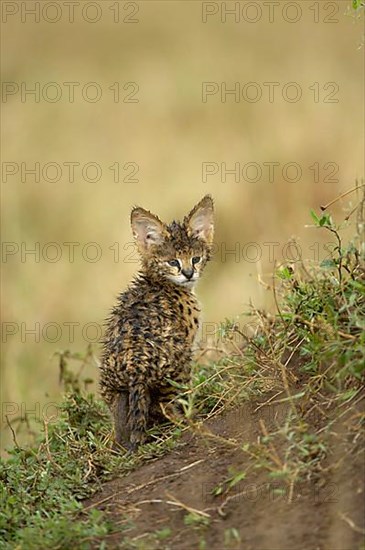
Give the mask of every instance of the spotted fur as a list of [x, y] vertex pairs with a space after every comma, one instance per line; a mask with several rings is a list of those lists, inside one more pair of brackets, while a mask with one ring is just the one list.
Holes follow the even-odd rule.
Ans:
[[210, 257], [213, 238], [213, 201], [207, 194], [184, 219], [182, 223], [174, 221], [169, 225], [164, 224], [158, 217], [139, 207], [133, 209], [131, 215], [131, 226], [141, 259], [141, 269], [127, 290], [120, 294], [107, 322], [102, 355], [100, 385], [102, 395], [112, 412], [114, 418], [116, 443], [133, 450], [145, 440], [146, 429], [161, 412], [160, 404], [167, 404], [176, 394], [177, 390], [170, 380], [180, 384], [188, 382], [190, 377], [193, 344], [198, 331], [200, 307], [194, 293], [194, 287]]

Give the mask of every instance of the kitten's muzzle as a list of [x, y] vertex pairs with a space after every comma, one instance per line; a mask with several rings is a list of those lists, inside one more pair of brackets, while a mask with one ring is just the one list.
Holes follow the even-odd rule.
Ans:
[[194, 271], [191, 267], [190, 269], [182, 269], [181, 272], [186, 278], [186, 279], [190, 280], [193, 277]]

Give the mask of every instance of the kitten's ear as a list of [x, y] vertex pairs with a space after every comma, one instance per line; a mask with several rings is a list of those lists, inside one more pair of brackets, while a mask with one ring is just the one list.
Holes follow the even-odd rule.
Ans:
[[213, 200], [210, 195], [206, 195], [192, 210], [184, 220], [189, 233], [190, 234], [204, 241], [209, 245], [211, 245], [213, 241], [214, 231], [214, 209]]
[[148, 211], [136, 206], [132, 211], [131, 216], [131, 224], [133, 235], [136, 240], [138, 248], [141, 253], [145, 252], [153, 245], [159, 244], [163, 241], [165, 226], [159, 219]]

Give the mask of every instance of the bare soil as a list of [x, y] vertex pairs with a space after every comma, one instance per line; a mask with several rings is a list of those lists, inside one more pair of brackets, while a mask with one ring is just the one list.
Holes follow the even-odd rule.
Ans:
[[[346, 415], [331, 429], [328, 453], [318, 472], [312, 471], [307, 477], [290, 485], [279, 478], [270, 477], [264, 467], [257, 468], [255, 462], [247, 453], [222, 439], [242, 443], [252, 443], [263, 437], [262, 426], [270, 433], [285, 421], [288, 405], [282, 404], [260, 406], [260, 402], [250, 402], [205, 422], [203, 433], [185, 433], [177, 447], [164, 457], [152, 460], [125, 476], [106, 483], [101, 492], [84, 503], [87, 508], [94, 507], [105, 511], [112, 522], [123, 530], [102, 539], [107, 548], [132, 548], [188, 550], [196, 549], [295, 550], [359, 550], [364, 548], [365, 525], [364, 486], [364, 457], [356, 445], [356, 436], [351, 429], [351, 417]], [[227, 489], [226, 480], [233, 474], [246, 471], [248, 475], [228, 491], [216, 496], [212, 492], [220, 484]], [[277, 442], [274, 449], [284, 461], [287, 445]], [[311, 422], [318, 425], [324, 421], [322, 412], [312, 415]], [[202, 521], [188, 523], [194, 511]], [[165, 528], [170, 528], [170, 536], [163, 538]], [[99, 547], [101, 540], [92, 541], [95, 548]]]

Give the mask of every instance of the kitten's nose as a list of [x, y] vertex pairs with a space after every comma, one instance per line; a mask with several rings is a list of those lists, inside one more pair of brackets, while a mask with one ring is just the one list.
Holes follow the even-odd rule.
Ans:
[[181, 271], [184, 276], [189, 280], [192, 278], [194, 272], [195, 271], [191, 268], [187, 269], [182, 269]]

